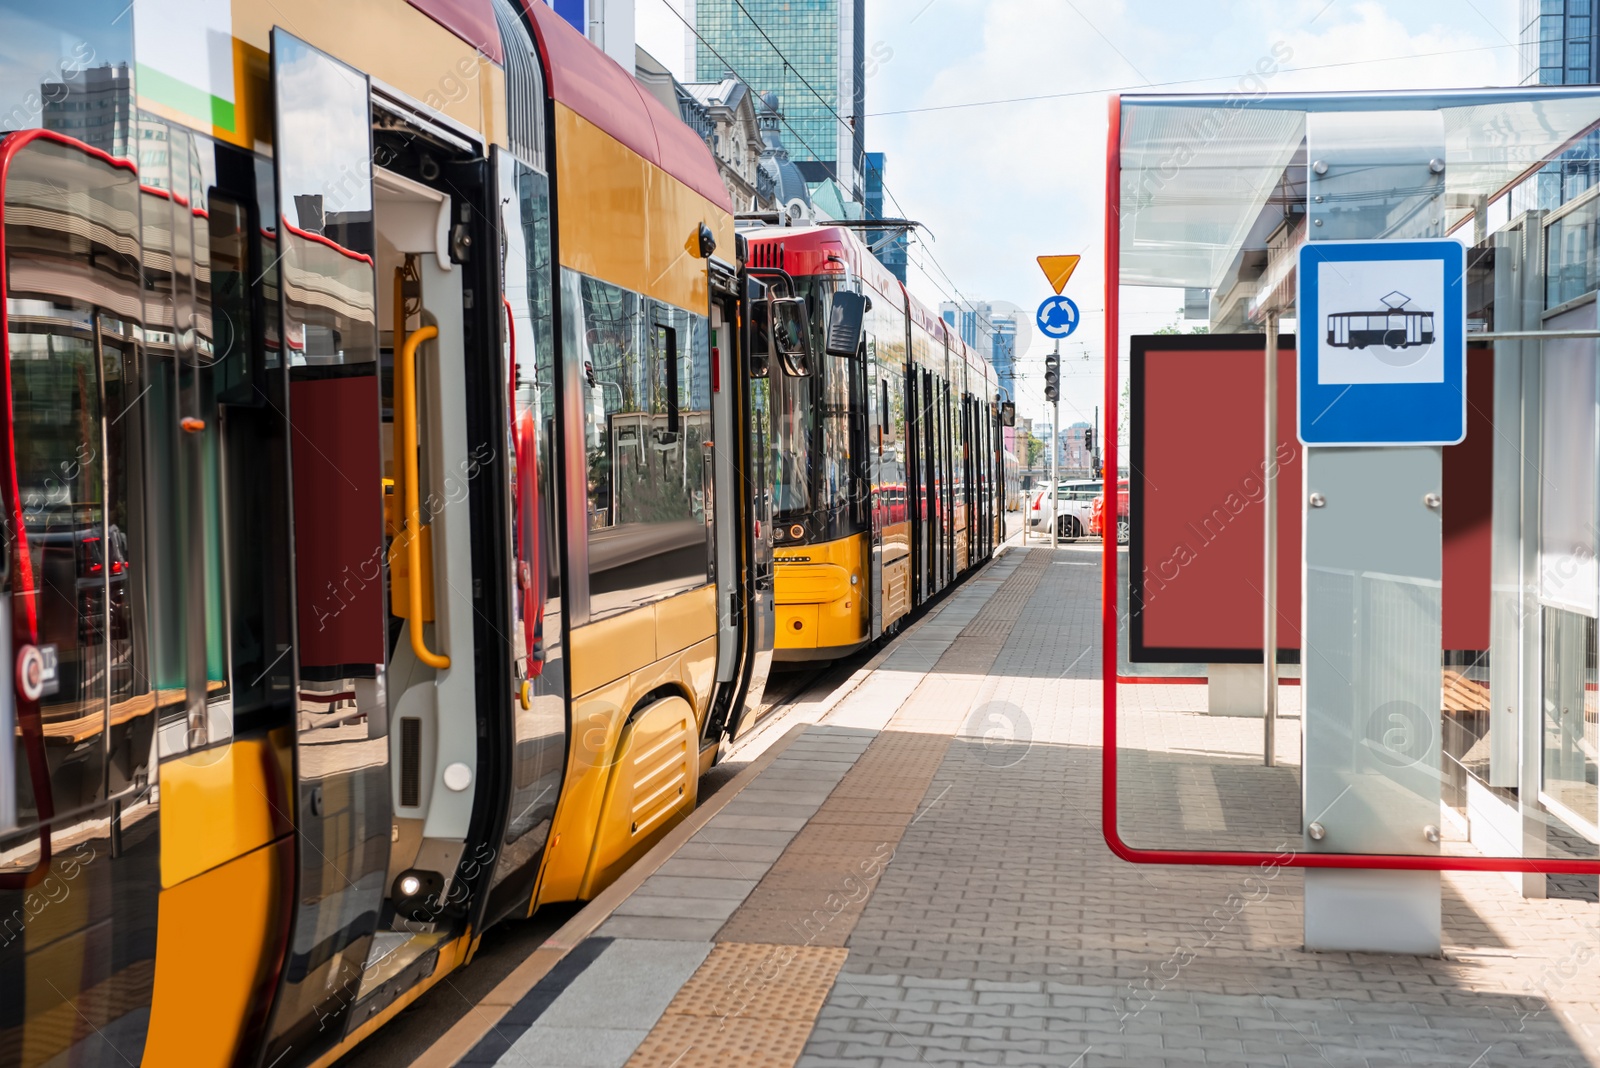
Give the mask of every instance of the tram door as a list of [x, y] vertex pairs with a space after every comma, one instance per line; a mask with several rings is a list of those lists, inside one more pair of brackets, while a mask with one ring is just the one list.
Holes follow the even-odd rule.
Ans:
[[[288, 946], [263, 1060], [324, 1050], [431, 970], [465, 921], [455, 890], [490, 858], [469, 852], [469, 827], [479, 778], [474, 601], [483, 593], [472, 572], [472, 482], [506, 444], [504, 434], [471, 448], [468, 441], [463, 269], [437, 241], [454, 216], [451, 196], [402, 174], [373, 168], [371, 96], [366, 76], [277, 28], [272, 37], [281, 297], [288, 371], [297, 642], [295, 812], [298, 880]], [[386, 375], [380, 326], [386, 328], [393, 371]]]
[[944, 530], [946, 534], [944, 542], [944, 583], [955, 582], [955, 492], [958, 488], [955, 473], [958, 456], [957, 428], [955, 424], [955, 412], [950, 405], [950, 381], [940, 381], [939, 386], [939, 420], [942, 432], [939, 436], [939, 447], [944, 468], [944, 483], [939, 497], [944, 503]]
[[[509, 621], [505, 628], [512, 647], [509, 809], [500, 842], [493, 844], [493, 877], [486, 921], [526, 909], [533, 895], [558, 796], [565, 762], [567, 687], [564, 638], [565, 602], [561, 561], [559, 495], [555, 481], [561, 468], [556, 377], [550, 183], [542, 168], [542, 145], [522, 143], [512, 152], [495, 149], [500, 211], [501, 287], [505, 312], [503, 366], [508, 381], [511, 440], [508, 473], [510, 504]], [[514, 77], [535, 79], [540, 71], [533, 64], [513, 70]], [[542, 87], [524, 86], [525, 99], [543, 100]]]
[[913, 363], [913, 349], [908, 344], [901, 386], [905, 415], [902, 472], [904, 511], [908, 531], [909, 583], [912, 605], [921, 604], [926, 598], [925, 564], [927, 557], [924, 541], [926, 525], [923, 507], [923, 486], [924, 475], [922, 463], [921, 420], [918, 403], [920, 395], [920, 373]]
[[[715, 742], [722, 734], [734, 739], [754, 724], [748, 712], [761, 704], [770, 672], [775, 636], [772, 535], [772, 489], [774, 478], [773, 420], [769, 383], [774, 364], [769, 351], [754, 352], [759, 336], [751, 329], [748, 310], [768, 298], [765, 284], [746, 278], [743, 303], [736, 299], [740, 279], [724, 273], [712, 263], [713, 301], [711, 313], [713, 380], [712, 494], [708, 517], [714, 514], [719, 631], [717, 670], [718, 689], [707, 724], [706, 742]], [[759, 344], [770, 345], [770, 332], [761, 332]]]
[[932, 371], [922, 370], [922, 397], [918, 397], [918, 413], [922, 418], [923, 478], [922, 506], [925, 510], [927, 537], [926, 541], [928, 585], [926, 592], [930, 597], [944, 588], [944, 510], [939, 496], [942, 490], [942, 481], [939, 475], [939, 408], [936, 390], [938, 382]]

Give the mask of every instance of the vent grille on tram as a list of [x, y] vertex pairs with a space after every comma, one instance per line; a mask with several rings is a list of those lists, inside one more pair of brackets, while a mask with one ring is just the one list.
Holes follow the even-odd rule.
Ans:
[[507, 84], [507, 125], [509, 146], [515, 157], [544, 172], [544, 133], [545, 95], [542, 74], [530, 34], [509, 0], [494, 0], [494, 9], [504, 48], [504, 68]]
[[770, 268], [783, 269], [784, 261], [784, 249], [782, 245], [757, 245], [751, 251], [751, 262], [753, 266]]

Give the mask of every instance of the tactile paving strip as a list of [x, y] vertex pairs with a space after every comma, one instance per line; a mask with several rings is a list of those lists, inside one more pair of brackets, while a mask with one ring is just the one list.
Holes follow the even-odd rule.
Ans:
[[841, 948], [728, 942], [717, 945], [676, 996], [626, 1065], [632, 1068], [793, 1068], [848, 952]]
[[769, 1020], [810, 1021], [816, 1017], [848, 953], [844, 948], [726, 942], [717, 944], [667, 1008], [667, 1015], [744, 1017]]
[[792, 1068], [802, 1052], [813, 1026], [812, 1021], [792, 1021], [667, 1015], [656, 1025], [626, 1064], [626, 1068]]

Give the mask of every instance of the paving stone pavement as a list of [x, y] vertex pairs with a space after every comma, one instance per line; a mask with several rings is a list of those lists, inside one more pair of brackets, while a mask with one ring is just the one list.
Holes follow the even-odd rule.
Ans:
[[[1297, 868], [1150, 867], [1116, 859], [1100, 832], [1101, 674], [1098, 555], [1068, 549], [1009, 552], [955, 593], [822, 721], [792, 742], [517, 1006], [462, 1064], [688, 1067], [699, 1064], [869, 1068], [936, 1063], [1031, 1066], [1304, 1065], [1600, 1065], [1600, 913], [1592, 902], [1521, 899], [1503, 874], [1444, 875], [1444, 959], [1302, 951], [1302, 880]], [[1154, 751], [1127, 796], [1172, 823], [1151, 833], [1207, 843], [1260, 842], [1299, 823], [1278, 776], [1203, 775], [1183, 753], [1255, 753], [1261, 724], [1196, 716], [1194, 686], [1122, 686], [1123, 735]], [[1291, 738], [1296, 704], [1285, 701]]]
[[[1590, 962], [1600, 944], [1595, 905], [1518, 899], [1504, 875], [1445, 875], [1445, 960], [1302, 951], [1301, 877], [1296, 869], [1133, 866], [1112, 855], [1100, 834], [1099, 570], [1092, 558], [1059, 552], [978, 690], [976, 701], [1011, 710], [1020, 727], [1009, 742], [968, 729], [953, 741], [926, 794], [927, 815], [905, 832], [847, 944], [849, 953], [799, 1063], [804, 1068], [944, 1063], [1059, 1066], [1166, 1065], [1576, 1065], [1600, 1062], [1600, 983]], [[1185, 686], [1122, 687], [1129, 708], [1183, 701]]]

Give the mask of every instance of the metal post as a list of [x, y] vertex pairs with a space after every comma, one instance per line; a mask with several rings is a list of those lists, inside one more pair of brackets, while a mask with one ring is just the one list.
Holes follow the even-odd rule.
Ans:
[[[1059, 506], [1059, 458], [1060, 454], [1059, 425], [1059, 386], [1057, 386], [1057, 400], [1052, 401], [1052, 438], [1050, 459], [1052, 512], [1050, 542], [1052, 550], [1058, 547], [1060, 523]], [[1053, 347], [1059, 363], [1059, 339]]]
[[1278, 431], [1278, 318], [1275, 310], [1268, 309], [1265, 316], [1265, 429], [1263, 479], [1264, 538], [1263, 617], [1264, 766], [1276, 767], [1276, 724], [1278, 689], [1276, 656], [1277, 650], [1277, 489], [1278, 465], [1276, 455]]

